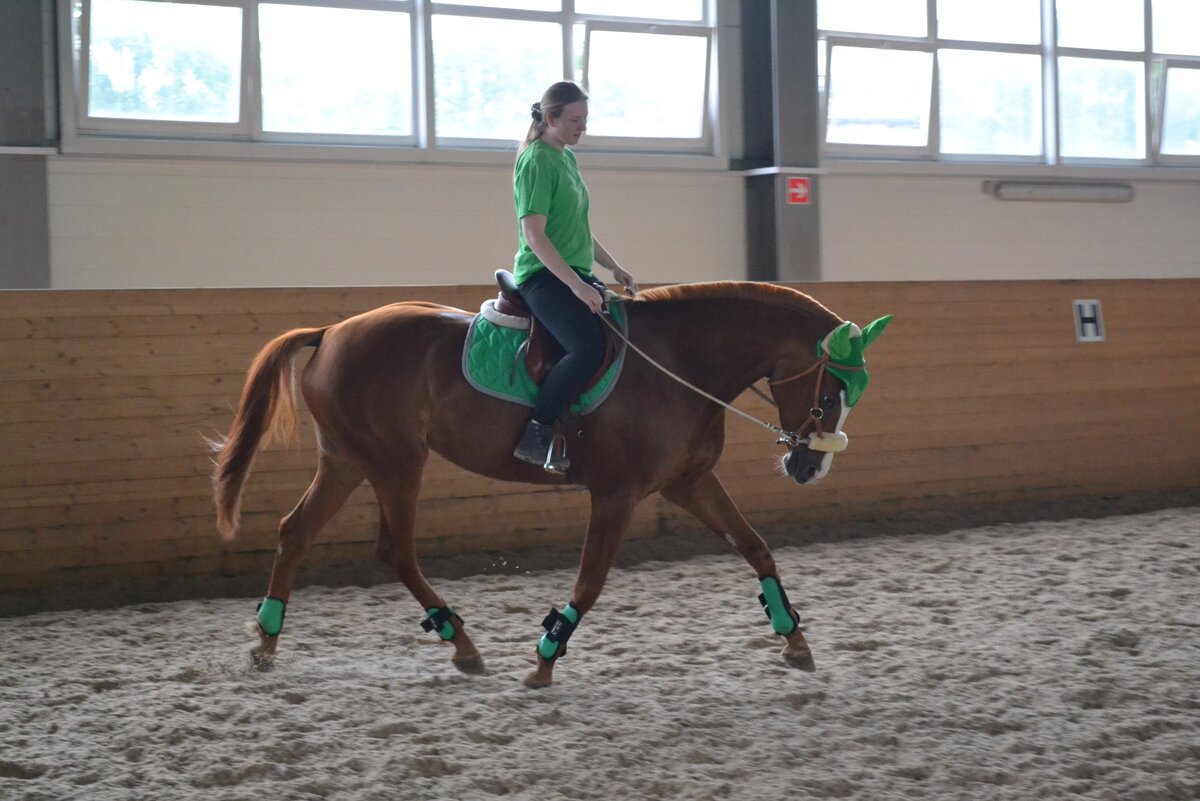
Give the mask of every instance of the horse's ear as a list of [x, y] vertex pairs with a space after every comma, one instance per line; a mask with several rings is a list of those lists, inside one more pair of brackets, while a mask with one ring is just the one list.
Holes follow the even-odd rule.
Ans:
[[852, 352], [851, 337], [854, 326], [852, 322], [845, 322], [828, 335], [825, 340], [825, 348], [832, 359], [843, 360], [849, 358]]
[[864, 349], [872, 343], [884, 330], [893, 318], [893, 315], [888, 315], [875, 320], [863, 328], [862, 333], [862, 346]]

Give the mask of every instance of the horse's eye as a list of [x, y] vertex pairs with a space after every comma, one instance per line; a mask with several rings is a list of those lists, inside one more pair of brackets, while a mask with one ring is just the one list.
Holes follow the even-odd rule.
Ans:
[[830, 395], [826, 394], [822, 396], [821, 400], [823, 408], [829, 409], [833, 409], [836, 403], [836, 399]]

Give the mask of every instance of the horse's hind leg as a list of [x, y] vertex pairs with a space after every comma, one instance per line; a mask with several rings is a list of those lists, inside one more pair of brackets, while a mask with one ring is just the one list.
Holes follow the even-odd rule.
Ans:
[[321, 529], [344, 504], [350, 495], [363, 481], [363, 474], [349, 463], [320, 450], [317, 473], [312, 483], [296, 506], [281, 522], [279, 529], [279, 541], [266, 598], [256, 620], [249, 625], [259, 634], [260, 644], [251, 652], [256, 661], [265, 664], [274, 656], [282, 623], [283, 610], [290, 596], [299, 567]]
[[408, 469], [395, 469], [389, 484], [382, 481], [374, 484], [381, 511], [380, 533], [376, 552], [379, 559], [392, 568], [428, 615], [425, 624], [443, 639], [453, 643], [456, 650], [451, 662], [464, 673], [478, 674], [484, 672], [483, 661], [475, 645], [465, 630], [462, 620], [454, 614], [428, 582], [419, 568], [414, 538], [414, 528], [418, 495], [424, 455], [408, 465]]
[[769, 616], [774, 628], [787, 641], [782, 654], [788, 665], [802, 670], [811, 671], [815, 669], [813, 658], [795, 613], [782, 590], [775, 561], [767, 544], [747, 522], [728, 495], [720, 481], [713, 472], [709, 471], [702, 474], [682, 477], [661, 491], [663, 497], [687, 510], [715, 533], [729, 541], [755, 570], [762, 583]]

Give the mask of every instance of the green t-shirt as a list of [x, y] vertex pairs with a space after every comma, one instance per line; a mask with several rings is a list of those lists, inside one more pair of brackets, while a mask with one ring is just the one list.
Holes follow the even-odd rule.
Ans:
[[514, 201], [518, 223], [519, 247], [514, 259], [514, 275], [518, 284], [545, 267], [526, 243], [518, 221], [529, 214], [539, 214], [547, 217], [546, 232], [548, 237], [566, 263], [584, 277], [591, 276], [594, 257], [594, 247], [588, 219], [589, 194], [579, 172], [574, 154], [568, 149], [559, 150], [537, 139], [527, 147], [517, 159], [513, 180]]

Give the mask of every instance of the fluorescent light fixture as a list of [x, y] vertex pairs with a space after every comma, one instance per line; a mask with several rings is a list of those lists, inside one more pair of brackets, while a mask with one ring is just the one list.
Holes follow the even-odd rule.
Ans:
[[989, 181], [983, 181], [983, 191], [1000, 200], [1034, 201], [1085, 202], [1129, 202], [1133, 200], [1134, 194], [1132, 186], [1124, 183], [1075, 182], [1049, 181]]

